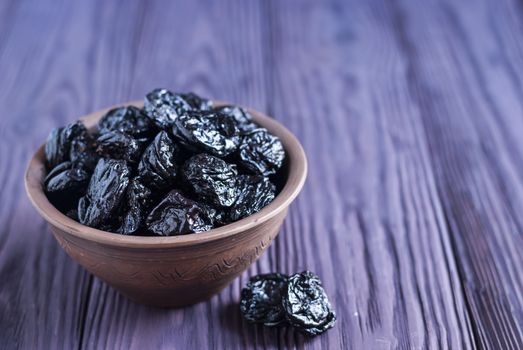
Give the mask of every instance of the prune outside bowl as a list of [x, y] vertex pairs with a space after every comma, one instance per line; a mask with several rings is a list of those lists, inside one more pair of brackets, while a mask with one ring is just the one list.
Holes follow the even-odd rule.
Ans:
[[[54, 236], [69, 256], [90, 272], [132, 300], [142, 304], [163, 307], [180, 307], [190, 305], [207, 299], [220, 291], [245, 270], [264, 252], [278, 234], [289, 206], [302, 189], [307, 173], [307, 160], [300, 142], [283, 126], [273, 119], [247, 107], [256, 122], [280, 138], [286, 151], [286, 173], [281, 190], [274, 201], [257, 213], [233, 223], [202, 233], [168, 237], [128, 236], [107, 232], [85, 226], [64, 215], [49, 202], [43, 190], [42, 183], [46, 173], [44, 162], [44, 146], [40, 146], [30, 161], [25, 174], [25, 187], [32, 204], [48, 223]], [[88, 128], [93, 129], [100, 117], [114, 106], [80, 118]], [[134, 101], [120, 105], [143, 106], [141, 102]], [[215, 102], [219, 106], [225, 103]]]

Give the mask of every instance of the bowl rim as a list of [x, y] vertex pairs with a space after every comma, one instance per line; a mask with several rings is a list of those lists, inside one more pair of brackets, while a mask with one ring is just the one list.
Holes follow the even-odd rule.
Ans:
[[[285, 149], [288, 163], [288, 177], [282, 189], [272, 202], [257, 213], [227, 225], [204, 232], [192, 234], [162, 237], [140, 236], [128, 236], [100, 230], [86, 226], [68, 217], [52, 205], [43, 191], [42, 182], [45, 174], [44, 157], [44, 143], [40, 146], [31, 158], [25, 172], [24, 181], [26, 192], [32, 204], [44, 219], [53, 226], [75, 237], [109, 246], [135, 248], [169, 248], [208, 243], [223, 238], [233, 238], [238, 234], [261, 224], [276, 216], [287, 208], [300, 192], [305, 182], [308, 165], [304, 150], [297, 138], [285, 127], [274, 119], [262, 113], [251, 108], [240, 106], [250, 112], [255, 122], [279, 137]], [[115, 105], [94, 112], [78, 118], [89, 128], [93, 127], [100, 118], [108, 111], [114, 108], [131, 105], [139, 107], [143, 107], [143, 102], [135, 100]], [[230, 103], [219, 101], [214, 101], [215, 106], [230, 105]]]

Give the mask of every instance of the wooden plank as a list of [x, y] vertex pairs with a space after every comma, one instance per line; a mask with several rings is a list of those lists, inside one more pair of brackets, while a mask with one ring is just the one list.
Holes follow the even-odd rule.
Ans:
[[[310, 268], [321, 274], [328, 290], [334, 291], [334, 302], [340, 313], [339, 326], [305, 346], [312, 348], [460, 348], [471, 348], [474, 344], [470, 318], [465, 302], [441, 202], [438, 195], [419, 111], [413, 103], [404, 77], [408, 74], [407, 62], [389, 27], [391, 12], [382, 2], [334, 2], [329, 8], [312, 1], [303, 3], [274, 2], [267, 12], [271, 14], [271, 48], [275, 71], [269, 100], [274, 102], [274, 116], [282, 117], [303, 142], [311, 164], [308, 184], [298, 203], [295, 218], [289, 221], [290, 227], [279, 242], [280, 269]], [[283, 336], [283, 343], [292, 346], [296, 341], [292, 335]], [[290, 261], [288, 252], [296, 252]]]
[[[522, 128], [519, 80], [522, 75], [505, 56], [504, 40], [511, 40], [511, 26], [520, 27], [521, 9], [514, 13], [514, 4], [475, 3], [435, 2], [415, 11], [411, 2], [405, 2], [396, 8], [395, 28], [409, 66], [408, 84], [420, 110], [435, 171], [438, 191], [442, 199], [444, 213], [452, 234], [453, 245], [460, 267], [460, 273], [479, 345], [486, 348], [523, 348], [522, 327], [522, 276], [520, 268], [523, 257], [519, 249], [523, 242], [520, 234], [521, 220], [515, 209], [521, 206], [521, 168], [522, 144], [519, 135]], [[499, 22], [488, 14], [493, 10], [504, 19]], [[493, 64], [492, 54], [496, 54], [500, 64]], [[512, 43], [509, 50], [519, 50], [516, 44]]]
[[[134, 38], [120, 43], [122, 49], [115, 54], [120, 58], [112, 60], [114, 53], [112, 40], [102, 40], [97, 49], [98, 53], [107, 64], [97, 73], [101, 76], [110, 75], [114, 78], [112, 84], [132, 87], [131, 95], [142, 96], [153, 87], [164, 86], [174, 90], [185, 91], [193, 90], [203, 95], [247, 105], [264, 110], [266, 104], [262, 45], [261, 40], [262, 19], [258, 2], [208, 2], [204, 5], [190, 2], [178, 3], [164, 1], [151, 3], [146, 6], [129, 6], [127, 16], [131, 18], [138, 18], [139, 28], [134, 31]], [[260, 347], [273, 343], [269, 332], [256, 334], [256, 328], [246, 325], [239, 314], [238, 300], [241, 287], [245, 284], [248, 273], [243, 278], [237, 279], [226, 290], [208, 302], [180, 310], [158, 310], [134, 304], [95, 279], [89, 297], [81, 347], [90, 349], [101, 348], [189, 348], [198, 349], [213, 348], [242, 349], [248, 344]], [[105, 35], [116, 38], [134, 30], [135, 21], [124, 21], [121, 26], [111, 27]], [[250, 270], [250, 274], [270, 270], [270, 260], [267, 254]], [[119, 59], [129, 66], [125, 70], [118, 67]], [[116, 6], [103, 11], [118, 12], [120, 7]], [[115, 70], [120, 72], [114, 77]]]
[[[3, 110], [0, 123], [0, 196], [2, 205], [0, 209], [0, 336], [2, 348], [32, 348], [69, 349], [78, 347], [84, 316], [84, 302], [91, 278], [77, 265], [73, 263], [59, 247], [36, 212], [32, 209], [24, 193], [23, 184], [23, 173], [30, 155], [45, 138], [50, 129], [67, 121], [81, 109], [88, 110], [92, 108], [86, 100], [76, 98], [75, 94], [80, 88], [84, 52], [74, 50], [79, 48], [73, 43], [68, 55], [57, 55], [57, 50], [64, 52], [63, 29], [69, 19], [68, 14], [74, 10], [65, 3], [56, 2], [57, 9], [51, 8], [44, 3], [12, 2], [7, 6], [2, 6], [0, 21], [2, 28], [0, 48], [0, 100]], [[80, 65], [73, 74], [65, 73], [64, 62]], [[88, 13], [82, 8], [76, 8], [80, 12]]]
[[[521, 89], [521, 6], [513, 1], [429, 1], [420, 6], [415, 1], [272, 1], [246, 2], [229, 0], [222, 2], [128, 2], [124, 5], [103, 1], [78, 4], [19, 1], [0, 4], [0, 103], [8, 113], [0, 119], [0, 254], [0, 338], [5, 348], [304, 348], [308, 349], [523, 348], [522, 275], [521, 230], [523, 146], [519, 136], [523, 129]], [[251, 106], [270, 113], [290, 128], [302, 140], [310, 161], [310, 175], [304, 191], [292, 207], [281, 234], [267, 253], [247, 272], [208, 302], [180, 310], [158, 310], [134, 304], [82, 270], [63, 253], [23, 194], [22, 179], [25, 161], [51, 128], [71, 121], [74, 117], [119, 101], [138, 98], [156, 86], [187, 90]], [[239, 292], [249, 276], [261, 272], [278, 271], [290, 273], [308, 268], [320, 274], [340, 318], [336, 327], [320, 337], [308, 339], [288, 328], [273, 329], [245, 324], [238, 312]]]

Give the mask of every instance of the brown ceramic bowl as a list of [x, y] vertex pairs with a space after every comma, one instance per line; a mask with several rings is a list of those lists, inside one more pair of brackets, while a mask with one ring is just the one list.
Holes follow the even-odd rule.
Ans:
[[[44, 165], [44, 146], [40, 147], [31, 159], [25, 175], [26, 191], [35, 208], [49, 224], [54, 235], [67, 254], [93, 274], [136, 302], [160, 307], [178, 307], [193, 304], [206, 299], [219, 292], [248, 267], [267, 249], [278, 233], [291, 203], [302, 189], [307, 174], [307, 161], [303, 150], [297, 139], [281, 124], [257, 111], [249, 110], [256, 122], [280, 138], [287, 153], [287, 163], [284, 171], [283, 188], [274, 201], [257, 213], [234, 223], [202, 233], [168, 237], [127, 236], [101, 231], [81, 224], [65, 216], [50, 203], [43, 191], [42, 184], [46, 172]], [[94, 128], [99, 119], [109, 108], [80, 118], [88, 128]], [[140, 102], [131, 102], [130, 104], [142, 107]]]

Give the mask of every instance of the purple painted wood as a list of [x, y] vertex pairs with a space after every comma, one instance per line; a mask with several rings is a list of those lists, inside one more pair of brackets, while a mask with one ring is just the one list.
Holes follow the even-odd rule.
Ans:
[[[523, 8], [516, 0], [440, 1], [359, 1], [165, 1], [11, 1], [0, 3], [0, 184], [0, 348], [132, 348], [223, 348], [390, 349], [523, 348], [523, 292], [522, 253], [523, 167], [521, 62]], [[310, 175], [302, 195], [292, 207], [282, 233], [266, 254], [245, 274], [212, 300], [183, 310], [159, 310], [133, 304], [81, 269], [61, 250], [23, 193], [22, 176], [27, 159], [53, 126], [62, 125], [80, 115], [118, 102], [137, 98], [158, 85], [181, 91], [193, 90], [204, 95], [248, 105], [271, 114], [290, 128], [302, 141], [310, 161]], [[308, 339], [290, 329], [270, 329], [244, 323], [238, 312], [239, 291], [251, 274], [273, 271], [291, 272], [310, 269], [320, 274], [340, 318], [335, 328], [320, 337]]]

